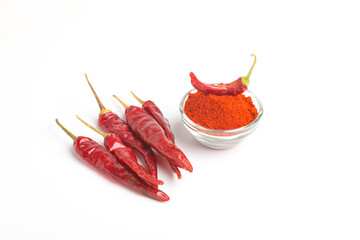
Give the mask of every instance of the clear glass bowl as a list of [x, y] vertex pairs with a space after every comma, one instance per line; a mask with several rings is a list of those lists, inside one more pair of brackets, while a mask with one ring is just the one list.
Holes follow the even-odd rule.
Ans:
[[202, 144], [208, 147], [218, 149], [223, 149], [230, 148], [234, 146], [238, 143], [244, 138], [252, 133], [256, 129], [263, 114], [263, 106], [259, 98], [255, 96], [252, 92], [248, 90], [242, 94], [246, 96], [250, 96], [254, 104], [258, 111], [258, 115], [256, 119], [249, 124], [243, 127], [235, 129], [227, 130], [219, 130], [209, 129], [199, 125], [195, 123], [187, 117], [184, 111], [184, 105], [190, 92], [191, 94], [197, 91], [196, 89], [192, 89], [183, 96], [180, 103], [179, 107], [184, 126], [193, 136], [197, 140]]

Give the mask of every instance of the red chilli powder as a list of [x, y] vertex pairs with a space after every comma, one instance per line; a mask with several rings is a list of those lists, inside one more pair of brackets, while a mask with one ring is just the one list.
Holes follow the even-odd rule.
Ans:
[[239, 128], [249, 124], [258, 116], [258, 112], [252, 101], [251, 97], [246, 97], [245, 95], [241, 94], [235, 96], [227, 95], [220, 96], [211, 94], [205, 94], [201, 92], [197, 92], [193, 93], [190, 93], [185, 103], [184, 111], [187, 117], [197, 124], [210, 129], [221, 130], [227, 130]]

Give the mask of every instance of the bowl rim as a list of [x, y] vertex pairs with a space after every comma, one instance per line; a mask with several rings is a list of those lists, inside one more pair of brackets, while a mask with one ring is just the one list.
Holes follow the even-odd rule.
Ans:
[[259, 98], [252, 92], [250, 90], [246, 90], [246, 91], [242, 93], [246, 93], [246, 92], [250, 94], [253, 101], [255, 100], [257, 103], [259, 107], [258, 108], [258, 116], [250, 123], [249, 124], [239, 128], [234, 129], [222, 130], [218, 130], [214, 129], [206, 128], [194, 122], [190, 119], [189, 119], [185, 113], [184, 109], [184, 105], [187, 98], [190, 92], [197, 91], [194, 87], [184, 95], [181, 100], [179, 105], [179, 109], [182, 117], [184, 121], [188, 123], [199, 130], [203, 132], [201, 133], [206, 135], [213, 136], [208, 134], [205, 132], [220, 133], [227, 133], [229, 134], [239, 132], [241, 133], [250, 130], [254, 127], [256, 126], [263, 114], [264, 108], [263, 110], [263, 105]]

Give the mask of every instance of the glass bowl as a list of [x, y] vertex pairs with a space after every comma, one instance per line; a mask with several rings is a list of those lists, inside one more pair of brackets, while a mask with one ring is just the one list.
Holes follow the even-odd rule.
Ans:
[[228, 130], [217, 130], [206, 128], [195, 123], [187, 117], [184, 111], [184, 106], [187, 99], [189, 93], [194, 93], [198, 90], [192, 89], [185, 94], [181, 100], [179, 107], [183, 123], [185, 127], [193, 136], [197, 140], [202, 144], [208, 147], [216, 149], [224, 149], [233, 147], [256, 129], [263, 114], [263, 106], [259, 98], [250, 91], [248, 90], [243, 93], [246, 96], [250, 96], [254, 104], [258, 111], [258, 117], [249, 124], [240, 128]]

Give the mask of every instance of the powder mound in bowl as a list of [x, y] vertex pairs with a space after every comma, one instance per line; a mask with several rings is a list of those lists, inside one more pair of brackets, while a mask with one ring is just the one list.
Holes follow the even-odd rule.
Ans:
[[247, 125], [253, 121], [258, 116], [258, 112], [252, 101], [251, 97], [246, 97], [245, 95], [241, 94], [234, 96], [227, 95], [221, 96], [210, 94], [205, 94], [201, 92], [196, 92], [194, 93], [190, 93], [185, 103], [184, 110], [187, 117], [197, 124], [209, 129], [222, 130], [227, 130], [239, 128]]

